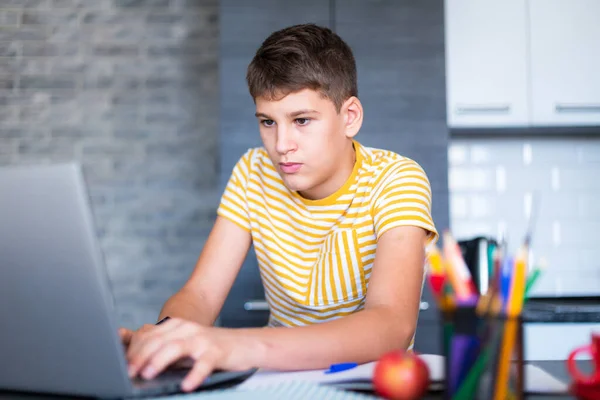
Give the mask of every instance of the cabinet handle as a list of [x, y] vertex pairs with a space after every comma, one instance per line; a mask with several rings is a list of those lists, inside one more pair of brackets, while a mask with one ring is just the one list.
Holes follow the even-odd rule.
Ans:
[[493, 114], [504, 113], [508, 113], [510, 110], [510, 105], [506, 104], [499, 105], [481, 105], [459, 106], [456, 109], [456, 114], [488, 114], [495, 113]]
[[557, 113], [596, 113], [600, 112], [600, 104], [573, 104], [559, 103], [554, 106]]
[[426, 301], [421, 301], [420, 303], [420, 307], [419, 307], [421, 311], [424, 311], [429, 309], [429, 303]]
[[268, 303], [266, 301], [262, 300], [254, 300], [252, 301], [248, 301], [244, 303], [244, 309], [248, 311], [269, 311]]

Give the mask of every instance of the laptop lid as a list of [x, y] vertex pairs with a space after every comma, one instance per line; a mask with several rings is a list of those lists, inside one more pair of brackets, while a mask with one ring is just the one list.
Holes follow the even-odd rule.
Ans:
[[127, 375], [124, 355], [117, 331], [116, 315], [100, 249], [96, 237], [81, 168], [76, 164], [0, 167], [0, 346], [1, 362], [0, 389], [109, 397], [120, 397], [132, 391], [132, 385]]

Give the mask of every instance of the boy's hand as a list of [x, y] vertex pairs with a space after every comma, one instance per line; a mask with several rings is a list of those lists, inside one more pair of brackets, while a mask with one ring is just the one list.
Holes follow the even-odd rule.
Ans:
[[190, 321], [173, 318], [158, 326], [140, 332], [131, 336], [127, 354], [130, 378], [139, 375], [146, 379], [152, 379], [171, 365], [183, 360], [190, 360], [192, 367], [182, 383], [182, 390], [187, 391], [195, 390], [214, 369], [235, 370], [244, 370], [255, 366], [258, 346], [253, 349], [247, 340], [243, 340], [234, 330], [211, 327], [205, 327]]
[[149, 330], [155, 327], [155, 325], [149, 324], [144, 324], [142, 327], [135, 331], [125, 328], [119, 328], [118, 332], [122, 342], [125, 347], [128, 347], [134, 337], [135, 336], [141, 333]]

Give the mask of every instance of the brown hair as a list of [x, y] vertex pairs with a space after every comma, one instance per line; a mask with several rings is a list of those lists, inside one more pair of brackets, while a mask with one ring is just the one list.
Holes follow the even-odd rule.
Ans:
[[328, 28], [310, 24], [301, 24], [292, 26], [272, 33], [261, 45], [248, 67], [246, 78], [250, 93], [254, 100], [258, 97], [265, 97], [271, 99], [305, 89], [310, 89], [318, 91], [325, 97], [332, 101], [339, 112], [344, 101], [353, 96], [358, 96], [357, 79], [355, 59], [349, 46], [336, 34]]

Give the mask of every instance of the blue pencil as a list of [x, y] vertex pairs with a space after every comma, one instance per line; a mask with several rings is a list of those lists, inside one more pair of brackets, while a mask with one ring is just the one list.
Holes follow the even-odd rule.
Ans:
[[506, 313], [509, 300], [512, 277], [514, 272], [514, 258], [508, 256], [503, 260], [503, 264], [501, 269], [500, 284], [500, 291], [502, 303], [502, 308]]

